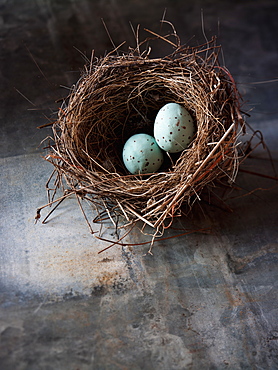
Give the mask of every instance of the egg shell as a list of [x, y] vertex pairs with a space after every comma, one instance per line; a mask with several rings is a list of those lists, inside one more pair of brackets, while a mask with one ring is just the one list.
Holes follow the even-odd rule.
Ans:
[[177, 153], [187, 148], [191, 141], [195, 130], [194, 121], [191, 115], [184, 107], [179, 104], [175, 103], [168, 103], [159, 110], [155, 119], [154, 128], [154, 136], [156, 141], [160, 148], [167, 152], [172, 153]]
[[130, 173], [135, 174], [140, 174], [151, 173], [155, 172], [159, 169], [163, 162], [164, 157], [163, 152], [156, 143], [155, 138], [147, 134], [141, 133], [140, 134], [136, 134], [130, 137], [126, 142], [123, 149], [123, 160], [126, 167]]

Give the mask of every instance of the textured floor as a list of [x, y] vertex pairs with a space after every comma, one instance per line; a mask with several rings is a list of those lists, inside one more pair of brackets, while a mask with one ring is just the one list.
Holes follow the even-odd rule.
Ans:
[[[278, 198], [277, 183], [269, 178], [240, 172], [236, 184], [250, 195], [242, 197], [242, 190], [231, 193], [229, 203], [234, 212], [229, 212], [202, 201], [190, 218], [177, 220], [176, 227], [209, 228], [211, 233], [195, 233], [157, 242], [153, 250], [155, 256], [147, 255], [147, 245], [132, 247], [115, 247], [98, 255], [98, 252], [108, 245], [91, 236], [75, 198], [65, 201], [50, 217], [46, 224], [34, 223], [36, 208], [46, 203], [45, 183], [51, 172], [51, 166], [40, 158], [39, 142], [51, 131], [35, 129], [54, 118], [59, 105], [54, 101], [66, 95], [67, 89], [59, 85], [69, 86], [77, 80], [84, 62], [82, 53], [90, 56], [92, 48], [98, 56], [112, 47], [102, 24], [104, 18], [116, 45], [126, 40], [129, 45], [134, 41], [128, 21], [146, 28], [159, 32], [159, 21], [167, 7], [166, 18], [174, 23], [183, 42], [196, 44], [217, 33], [224, 50], [225, 62], [237, 81], [246, 103], [244, 109], [252, 115], [247, 121], [253, 128], [262, 130], [277, 170], [277, 145], [278, 133], [277, 110], [278, 84], [274, 81], [278, 76], [277, 1], [119, 1], [94, 1], [0, 0], [1, 132], [1, 181], [0, 326], [0, 369], [13, 370], [170, 369], [278, 369]], [[269, 176], [276, 176], [267, 151], [262, 146], [245, 163], [243, 169]], [[135, 231], [127, 237], [134, 243], [144, 242], [148, 238]], [[154, 55], [163, 55], [165, 50], [162, 45], [152, 47]], [[105, 237], [113, 238], [114, 228], [104, 229]], [[168, 231], [165, 236], [172, 236], [174, 231]]]

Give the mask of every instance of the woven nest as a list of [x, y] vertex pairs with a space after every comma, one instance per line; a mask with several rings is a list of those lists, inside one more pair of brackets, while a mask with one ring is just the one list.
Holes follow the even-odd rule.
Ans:
[[[174, 217], [181, 214], [182, 205], [187, 204], [189, 208], [207, 186], [214, 186], [219, 182], [231, 184], [237, 175], [239, 160], [237, 150], [237, 139], [239, 128], [243, 123], [239, 105], [240, 98], [234, 81], [228, 70], [220, 65], [218, 56], [221, 50], [214, 39], [204, 45], [193, 47], [182, 46], [163, 37], [158, 37], [173, 45], [173, 53], [163, 58], [152, 59], [147, 52], [140, 53], [137, 48], [121, 54], [116, 50], [102, 58], [95, 58], [84, 71], [81, 77], [60, 109], [58, 119], [53, 125], [53, 143], [46, 158], [55, 166], [56, 188], [61, 187], [64, 191], [63, 197], [50, 199], [49, 205], [75, 193], [80, 198], [90, 199], [98, 212], [99, 220], [105, 211], [113, 221], [114, 214], [121, 215], [124, 224], [133, 224], [140, 220], [154, 229], [153, 236], [162, 235], [165, 228], [170, 225]], [[177, 154], [167, 154], [162, 168], [156, 173], [141, 175], [132, 175], [125, 169], [122, 159], [122, 150], [127, 139], [134, 134], [141, 133], [153, 134], [153, 123], [159, 109], [168, 102], [178, 103], [187, 109], [195, 120], [196, 134], [188, 148]]]

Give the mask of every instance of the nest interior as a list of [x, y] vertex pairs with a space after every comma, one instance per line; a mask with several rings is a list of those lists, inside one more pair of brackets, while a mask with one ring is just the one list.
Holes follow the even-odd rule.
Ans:
[[[190, 47], [173, 44], [173, 53], [163, 58], [152, 59], [147, 52], [139, 53], [137, 48], [121, 54], [116, 51], [93, 61], [85, 69], [80, 79], [72, 89], [67, 99], [61, 107], [57, 121], [53, 125], [53, 143], [46, 159], [54, 165], [57, 178], [55, 186], [64, 188], [64, 195], [75, 193], [89, 198], [99, 212], [106, 210], [110, 215], [117, 210], [128, 224], [141, 220], [154, 229], [154, 235], [163, 234], [163, 230], [171, 223], [174, 217], [180, 214], [182, 205], [186, 203], [190, 206], [206, 186], [213, 186], [220, 181], [233, 182], [237, 173], [239, 162], [237, 147], [237, 139], [239, 128], [243, 124], [239, 104], [240, 98], [234, 81], [228, 70], [219, 64], [219, 56], [221, 48], [214, 37], [209, 43], [195, 47]], [[189, 147], [178, 154], [167, 155], [162, 168], [156, 173], [144, 175], [132, 175], [127, 172], [122, 161], [122, 149], [127, 139], [135, 133], [147, 133], [153, 136], [153, 123], [158, 110], [168, 102], [178, 103], [185, 107], [194, 117], [196, 133]], [[62, 186], [62, 180], [67, 184]]]

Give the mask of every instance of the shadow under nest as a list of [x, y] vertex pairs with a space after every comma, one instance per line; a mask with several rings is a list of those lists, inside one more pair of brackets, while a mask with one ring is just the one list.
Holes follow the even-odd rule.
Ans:
[[[205, 44], [195, 47], [181, 46], [177, 35], [175, 44], [166, 37], [161, 38], [173, 46], [173, 53], [163, 58], [152, 59], [147, 51], [139, 52], [139, 45], [127, 53], [120, 54], [117, 49], [102, 58], [95, 58], [86, 66], [80, 79], [72, 88], [68, 97], [60, 108], [57, 121], [53, 125], [53, 142], [49, 147], [45, 159], [53, 164], [54, 170], [47, 184], [49, 203], [38, 209], [37, 220], [43, 207], [56, 204], [50, 213], [65, 199], [74, 194], [77, 198], [90, 229], [94, 233], [90, 223], [81, 205], [82, 198], [88, 200], [98, 213], [95, 222], [103, 220], [104, 213], [109, 217], [114, 226], [119, 227], [115, 219], [120, 215], [122, 227], [131, 227], [139, 221], [143, 223], [142, 232], [147, 224], [153, 229], [152, 240], [163, 235], [165, 229], [169, 227], [175, 217], [181, 215], [183, 204], [190, 209], [205, 187], [213, 187], [220, 183], [231, 185], [235, 180], [240, 162], [245, 158], [239, 156], [237, 139], [239, 134], [245, 127], [240, 111], [240, 98], [234, 79], [226, 68], [218, 63], [221, 47], [217, 45], [215, 38]], [[195, 135], [189, 146], [180, 153], [174, 154], [164, 153], [165, 161], [159, 172], [147, 174], [132, 175], [125, 169], [122, 159], [122, 150], [127, 139], [138, 132], [153, 135], [153, 123], [160, 108], [170, 102], [178, 103], [187, 109], [195, 120]], [[57, 195], [57, 189], [62, 189], [62, 197]], [[54, 184], [54, 189], [49, 187], [50, 179]]]

